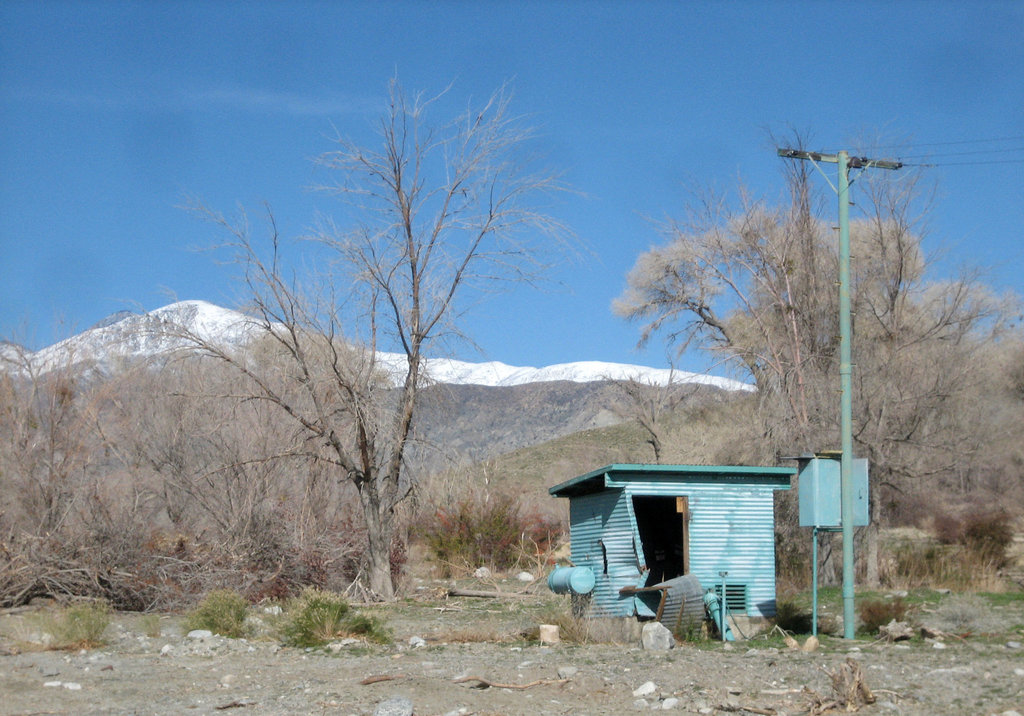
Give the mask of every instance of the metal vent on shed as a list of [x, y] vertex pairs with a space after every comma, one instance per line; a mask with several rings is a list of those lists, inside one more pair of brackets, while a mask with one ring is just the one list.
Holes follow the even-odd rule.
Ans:
[[[726, 591], [726, 601], [727, 607], [730, 612], [747, 612], [747, 584], [726, 583], [725, 587]], [[722, 584], [717, 584], [714, 588], [715, 595], [721, 598]]]

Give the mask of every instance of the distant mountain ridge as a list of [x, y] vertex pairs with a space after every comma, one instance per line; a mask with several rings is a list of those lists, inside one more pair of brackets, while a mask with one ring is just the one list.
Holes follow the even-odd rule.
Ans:
[[[118, 312], [83, 332], [33, 353], [25, 352], [24, 357], [42, 370], [81, 361], [91, 361], [108, 374], [118, 362], [153, 358], [173, 351], [191, 348], [191, 344], [181, 334], [181, 328], [213, 343], [228, 346], [243, 346], [255, 337], [261, 329], [245, 314], [204, 301], [191, 300], [174, 303], [147, 313]], [[507, 387], [545, 382], [564, 381], [580, 383], [633, 379], [652, 385], [663, 386], [670, 383], [706, 385], [728, 391], [752, 390], [751, 386], [731, 379], [689, 372], [599, 361], [583, 361], [559, 364], [539, 368], [515, 366], [496, 361], [476, 363], [444, 358], [430, 358], [426, 364], [427, 375], [433, 382], [441, 384]], [[396, 374], [402, 371], [405, 359], [401, 354], [383, 353], [379, 356]]]

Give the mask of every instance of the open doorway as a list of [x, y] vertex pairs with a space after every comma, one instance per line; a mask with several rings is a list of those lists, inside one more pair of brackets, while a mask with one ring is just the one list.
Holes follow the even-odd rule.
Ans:
[[684, 496], [673, 497], [636, 495], [631, 498], [646, 566], [650, 571], [645, 586], [651, 586], [689, 573], [689, 517], [688, 498]]

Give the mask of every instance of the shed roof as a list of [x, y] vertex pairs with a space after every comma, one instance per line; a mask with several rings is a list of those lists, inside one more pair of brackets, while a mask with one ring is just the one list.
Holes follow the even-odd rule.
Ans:
[[727, 484], [763, 485], [778, 489], [789, 489], [791, 477], [797, 473], [796, 467], [717, 466], [697, 465], [630, 464], [612, 464], [571, 479], [550, 488], [548, 493], [557, 497], [568, 497], [600, 491], [604, 489], [621, 487], [628, 482], [650, 481], [687, 483], [708, 482]]

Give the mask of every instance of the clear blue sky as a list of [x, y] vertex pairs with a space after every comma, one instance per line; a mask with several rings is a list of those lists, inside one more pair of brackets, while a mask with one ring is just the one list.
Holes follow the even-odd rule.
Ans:
[[123, 309], [152, 309], [170, 302], [170, 295], [231, 305], [238, 294], [231, 270], [190, 249], [217, 241], [214, 229], [178, 208], [189, 195], [225, 211], [270, 202], [285, 235], [297, 236], [335, 201], [307, 190], [320, 177], [310, 158], [331, 149], [332, 127], [359, 140], [383, 105], [388, 79], [397, 74], [406, 89], [435, 92], [453, 84], [446, 100], [450, 114], [511, 81], [516, 109], [539, 129], [538, 147], [579, 193], [564, 197], [554, 211], [588, 246], [591, 254], [555, 272], [563, 287], [548, 293], [525, 289], [494, 298], [477, 310], [467, 327], [485, 353], [464, 352], [458, 357], [537, 366], [580, 359], [666, 365], [661, 345], [636, 353], [637, 329], [613, 316], [609, 308], [637, 255], [659, 240], [649, 220], [678, 213], [693, 182], [729, 190], [741, 178], [759, 194], [781, 193], [780, 163], [765, 131], [809, 130], [813, 148], [836, 152], [868, 133], [909, 144], [891, 154], [931, 154], [939, 193], [928, 246], [948, 249], [944, 268], [965, 260], [989, 267], [992, 285], [1024, 293], [1024, 2], [1014, 1], [790, 2], [67, 2], [6, 0], [0, 4], [0, 336], [20, 338], [35, 348]]

